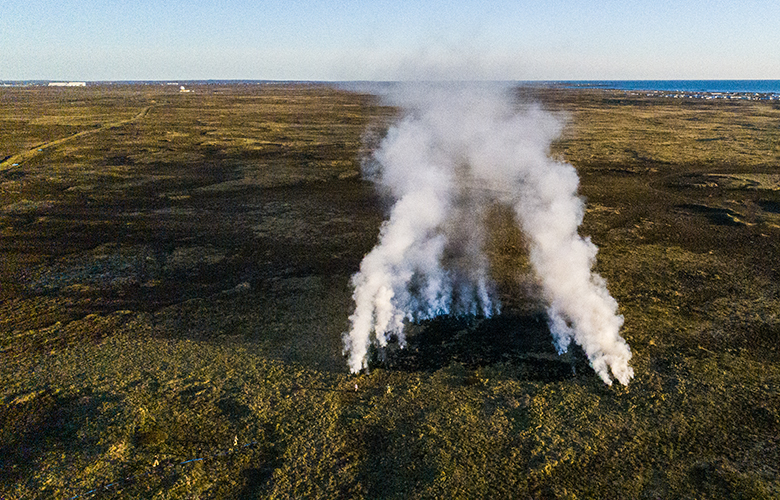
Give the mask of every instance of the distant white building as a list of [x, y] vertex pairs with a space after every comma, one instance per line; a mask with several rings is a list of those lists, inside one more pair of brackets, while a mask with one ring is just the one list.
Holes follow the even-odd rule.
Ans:
[[54, 87], [84, 87], [86, 86], [86, 82], [50, 82], [47, 86]]

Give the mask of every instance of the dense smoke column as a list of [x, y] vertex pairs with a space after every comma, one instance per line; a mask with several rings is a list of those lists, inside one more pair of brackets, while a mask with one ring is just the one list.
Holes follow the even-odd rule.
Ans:
[[390, 129], [370, 163], [371, 178], [394, 202], [387, 221], [383, 224], [377, 245], [363, 259], [359, 272], [353, 276], [355, 311], [350, 317], [351, 330], [343, 336], [350, 369], [354, 372], [366, 367], [367, 351], [372, 342], [383, 347], [393, 335], [404, 345], [404, 323], [448, 314], [489, 316], [500, 310], [489, 275], [489, 262], [483, 250], [486, 231], [484, 220], [487, 208], [496, 203], [513, 206], [518, 224], [529, 240], [530, 259], [548, 305], [549, 324], [559, 352], [564, 352], [572, 339], [583, 348], [596, 372], [609, 385], [613, 376], [626, 385], [634, 373], [628, 365], [632, 353], [618, 333], [623, 321], [603, 279], [591, 272], [598, 249], [576, 232], [583, 219], [584, 206], [577, 193], [579, 179], [573, 166], [549, 159], [549, 146], [561, 131], [559, 121], [536, 107], [518, 111], [507, 92], [482, 87], [462, 86], [407, 89], [396, 101], [408, 111], [404, 119]]
[[577, 231], [584, 214], [583, 201], [576, 195], [579, 180], [572, 165], [549, 161], [543, 165], [529, 169], [524, 177], [521, 190], [514, 207], [516, 216], [521, 228], [529, 240], [530, 261], [548, 302], [549, 325], [559, 352], [566, 352], [571, 339], [582, 347], [593, 368], [606, 384], [611, 385], [610, 371], [625, 386], [633, 376], [633, 371], [628, 365], [631, 355], [629, 347], [619, 334], [624, 318], [617, 314], [618, 304], [607, 290], [605, 280], [592, 271], [598, 248], [587, 238], [582, 238]]

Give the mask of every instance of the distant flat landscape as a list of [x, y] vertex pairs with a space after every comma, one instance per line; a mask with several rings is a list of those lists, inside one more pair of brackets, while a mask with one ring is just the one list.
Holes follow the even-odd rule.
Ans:
[[578, 346], [563, 355], [556, 354], [525, 241], [507, 209], [491, 210], [485, 247], [503, 308], [494, 318], [444, 316], [410, 325], [408, 346], [374, 351], [368, 371], [350, 375], [341, 343], [354, 309], [351, 279], [378, 238], [389, 205], [360, 169], [401, 113], [373, 91], [387, 84], [216, 80], [163, 82], [85, 82], [84, 86], [48, 86], [49, 81], [0, 83], [0, 498], [780, 498], [780, 152], [780, 81], [518, 82], [514, 91], [518, 107], [535, 102], [566, 124], [548, 154], [577, 168], [586, 209], [580, 232], [600, 248], [595, 264], [626, 321], [620, 333], [631, 347], [635, 376], [628, 386], [603, 384]]

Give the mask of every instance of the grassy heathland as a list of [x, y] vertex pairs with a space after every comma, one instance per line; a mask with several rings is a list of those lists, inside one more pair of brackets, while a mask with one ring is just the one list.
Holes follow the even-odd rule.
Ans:
[[492, 319], [443, 318], [414, 326], [407, 350], [392, 350], [367, 373], [350, 376], [340, 350], [352, 305], [349, 279], [376, 241], [385, 206], [359, 174], [360, 159], [397, 113], [372, 97], [314, 85], [235, 85], [193, 85], [191, 94], [164, 85], [0, 88], [0, 498], [780, 498], [780, 107], [770, 102], [669, 99], [608, 91], [525, 89], [519, 95], [559, 114], [569, 124], [551, 154], [576, 166], [588, 207], [582, 231], [600, 247], [597, 266], [626, 319], [622, 333], [632, 348], [635, 378], [628, 387], [603, 385], [577, 349], [560, 358], [555, 354], [520, 236], [505, 209], [492, 212], [488, 250], [504, 305], [502, 316]]

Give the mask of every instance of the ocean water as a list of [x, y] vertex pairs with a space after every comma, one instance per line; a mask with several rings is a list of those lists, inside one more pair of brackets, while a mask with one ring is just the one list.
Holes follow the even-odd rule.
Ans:
[[638, 91], [666, 91], [716, 93], [759, 93], [776, 94], [780, 93], [780, 80], [612, 80], [608, 81], [572, 81], [550, 82], [570, 88], [593, 88]]
[[[780, 99], [780, 80], [561, 80], [559, 81], [505, 81], [491, 83], [513, 84], [535, 86], [552, 86], [568, 88], [625, 90], [625, 91], [676, 92], [691, 94], [702, 93], [740, 94], [744, 96], [750, 94], [771, 95]], [[308, 83], [333, 85], [346, 90], [369, 92], [381, 92], [399, 83], [390, 81], [351, 81], [335, 82], [252, 80], [179, 80], [175, 85], [214, 84], [240, 84], [251, 85], [297, 83], [302, 84]], [[172, 84], [172, 82], [160, 81], [108, 81], [104, 82], [90, 82], [86, 84], [135, 84], [158, 85]], [[49, 81], [12, 81], [0, 80], [0, 86], [46, 86]], [[483, 84], [492, 82], [480, 82]]]

